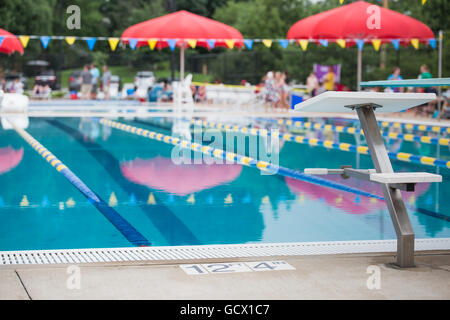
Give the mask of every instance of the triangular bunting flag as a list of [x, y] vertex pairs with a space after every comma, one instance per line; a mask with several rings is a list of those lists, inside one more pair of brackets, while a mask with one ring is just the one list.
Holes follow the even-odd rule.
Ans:
[[324, 39], [320, 39], [319, 41], [320, 45], [324, 46], [322, 47], [327, 47], [328, 45], [328, 40]]
[[270, 39], [263, 39], [262, 42], [266, 47], [270, 48], [272, 44], [272, 40]]
[[429, 39], [428, 42], [430, 46], [434, 49], [436, 48], [436, 39]]
[[4, 36], [0, 36], [0, 46], [1, 46], [4, 40]]
[[49, 36], [41, 36], [40, 38], [43, 48], [46, 49], [51, 39]]
[[176, 40], [174, 39], [171, 39], [167, 40], [167, 42], [171, 50], [174, 51], [176, 46]]
[[21, 36], [23, 35], [19, 36], [19, 39], [24, 49], [25, 48], [26, 48], [28, 44], [30, 37], [28, 36]]
[[399, 48], [400, 41], [398, 39], [395, 39], [391, 40], [391, 42], [393, 45], [395, 49], [396, 50], [400, 49]]
[[186, 202], [191, 204], [195, 204], [195, 199], [194, 194], [191, 194], [186, 201]]
[[108, 38], [108, 42], [112, 51], [116, 51], [114, 50], [116, 49], [119, 42], [119, 38]]
[[156, 45], [158, 40], [156, 39], [148, 39], [148, 44], [151, 50], [155, 50], [154, 49]]
[[0, 207], [4, 207], [5, 205], [2, 197], [0, 197]]
[[133, 192], [130, 196], [129, 203], [131, 205], [136, 205], [137, 201], [135, 196]]
[[90, 50], [92, 51], [94, 47], [96, 40], [96, 38], [95, 38], [91, 37], [93, 38], [88, 38], [87, 37], [86, 42]]
[[213, 49], [215, 46], [215, 42], [217, 41], [213, 39], [209, 39], [207, 40], [206, 40], [209, 47], [209, 49]]
[[187, 42], [190, 47], [194, 49], [196, 47], [197, 41], [196, 39], [188, 39]]
[[250, 50], [252, 50], [253, 44], [253, 40], [251, 39], [245, 39], [244, 42], [245, 46]]
[[342, 5], [344, 1], [345, 0], [339, 0], [339, 3]]
[[337, 39], [336, 42], [341, 48], [345, 48], [346, 46], [346, 40], [342, 39]]
[[234, 47], [235, 41], [232, 39], [227, 39], [226, 38], [225, 43], [229, 49], [233, 49]]
[[226, 198], [225, 197], [224, 202], [225, 204], [229, 204], [233, 203], [232, 195], [230, 194], [228, 194]]
[[76, 38], [74, 37], [65, 37], [65, 41], [70, 45], [73, 45], [74, 41], [75, 43]]
[[156, 204], [156, 201], [154, 196], [153, 193], [150, 193], [148, 197], [147, 204], [151, 204], [152, 205]]
[[360, 52], [361, 50], [362, 52], [364, 45], [364, 40], [360, 39], [359, 39], [357, 40], [356, 41], [357, 46]]
[[135, 39], [131, 38], [133, 39], [129, 39], [129, 45], [132, 50], [135, 50], [136, 46], [138, 42], [138, 41], [139, 40]]
[[411, 43], [416, 50], [419, 49], [419, 39], [411, 39]]
[[117, 206], [118, 202], [116, 196], [114, 192], [112, 192], [109, 199], [108, 204], [111, 207]]
[[50, 204], [49, 200], [47, 196], [44, 196], [42, 201], [41, 203], [41, 207], [48, 207]]
[[428, 0], [422, 0], [422, 5], [424, 5], [427, 1]]
[[280, 39], [279, 42], [280, 46], [284, 49], [286, 49], [287, 48], [289, 44], [289, 40], [285, 39]]
[[373, 46], [376, 52], [377, 51], [378, 51], [381, 45], [381, 40], [379, 39], [374, 39], [371, 41]]
[[303, 51], [306, 51], [309, 43], [309, 41], [304, 39], [300, 39], [302, 40], [298, 40], [298, 42]]

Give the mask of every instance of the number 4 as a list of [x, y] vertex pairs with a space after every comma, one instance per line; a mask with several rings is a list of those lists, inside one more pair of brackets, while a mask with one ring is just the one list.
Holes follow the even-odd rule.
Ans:
[[253, 267], [255, 269], [267, 269], [272, 270], [276, 268], [277, 267], [272, 266], [265, 262], [262, 262], [258, 264]]

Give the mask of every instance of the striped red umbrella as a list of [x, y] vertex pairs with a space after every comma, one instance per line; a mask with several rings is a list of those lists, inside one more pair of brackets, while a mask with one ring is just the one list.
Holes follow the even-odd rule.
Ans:
[[17, 37], [11, 33], [5, 30], [0, 28], [0, 52], [5, 53], [9, 55], [16, 51], [20, 53], [21, 55], [24, 52], [23, 47], [21, 43]]

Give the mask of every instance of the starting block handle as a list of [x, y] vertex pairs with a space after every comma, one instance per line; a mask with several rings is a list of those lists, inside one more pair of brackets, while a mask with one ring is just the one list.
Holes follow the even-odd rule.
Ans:
[[314, 175], [319, 175], [338, 174], [342, 174], [344, 173], [344, 169], [336, 169], [318, 168], [305, 168], [304, 171], [305, 174]]

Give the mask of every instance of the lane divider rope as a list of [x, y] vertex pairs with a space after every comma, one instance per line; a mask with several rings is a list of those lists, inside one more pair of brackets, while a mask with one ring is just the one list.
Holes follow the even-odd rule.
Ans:
[[[317, 130], [330, 131], [340, 133], [359, 134], [364, 135], [363, 130], [359, 128], [338, 125], [324, 124], [313, 122], [298, 121], [294, 121], [289, 119], [279, 119], [278, 122], [279, 125], [285, 125], [308, 129]], [[407, 141], [418, 142], [437, 145], [450, 146], [450, 138], [441, 138], [426, 136], [419, 136], [414, 134], [389, 132], [381, 131], [383, 137], [387, 138], [403, 140]]]
[[[280, 133], [279, 138], [285, 141], [289, 141], [302, 144], [307, 144], [311, 146], [320, 146], [325, 148], [358, 153], [368, 155], [370, 154], [368, 146], [358, 146], [346, 143], [337, 143], [331, 140], [321, 140], [313, 138], [307, 138], [302, 136], [286, 133]], [[420, 156], [408, 153], [400, 152], [397, 153], [393, 152], [387, 152], [390, 158], [401, 161], [439, 167], [450, 168], [450, 161], [434, 158], [435, 157]], [[220, 129], [247, 134], [258, 135], [265, 137], [270, 136], [270, 132], [266, 129], [262, 129], [242, 127], [235, 125], [217, 123], [209, 121], [195, 120], [193, 124], [205, 126], [211, 128]]]
[[287, 168], [264, 161], [254, 159], [250, 157], [244, 156], [208, 146], [204, 146], [201, 144], [166, 135], [115, 121], [110, 120], [103, 118], [92, 118], [103, 125], [133, 134], [170, 144], [202, 153], [209, 156], [231, 161], [243, 165], [259, 169], [258, 170], [272, 172], [287, 177], [309, 182], [315, 184], [332, 188], [355, 194], [383, 200], [385, 198], [367, 192], [338, 183], [314, 176], [305, 174], [297, 170]]
[[115, 210], [112, 208], [103, 200], [97, 195], [83, 182], [65, 165], [55, 156], [26, 131], [17, 127], [14, 123], [10, 121], [13, 127], [18, 134], [53, 167], [60, 173], [86, 197], [90, 203], [94, 205], [117, 229], [129, 242], [136, 246], [149, 246], [152, 244], [125, 219]]

